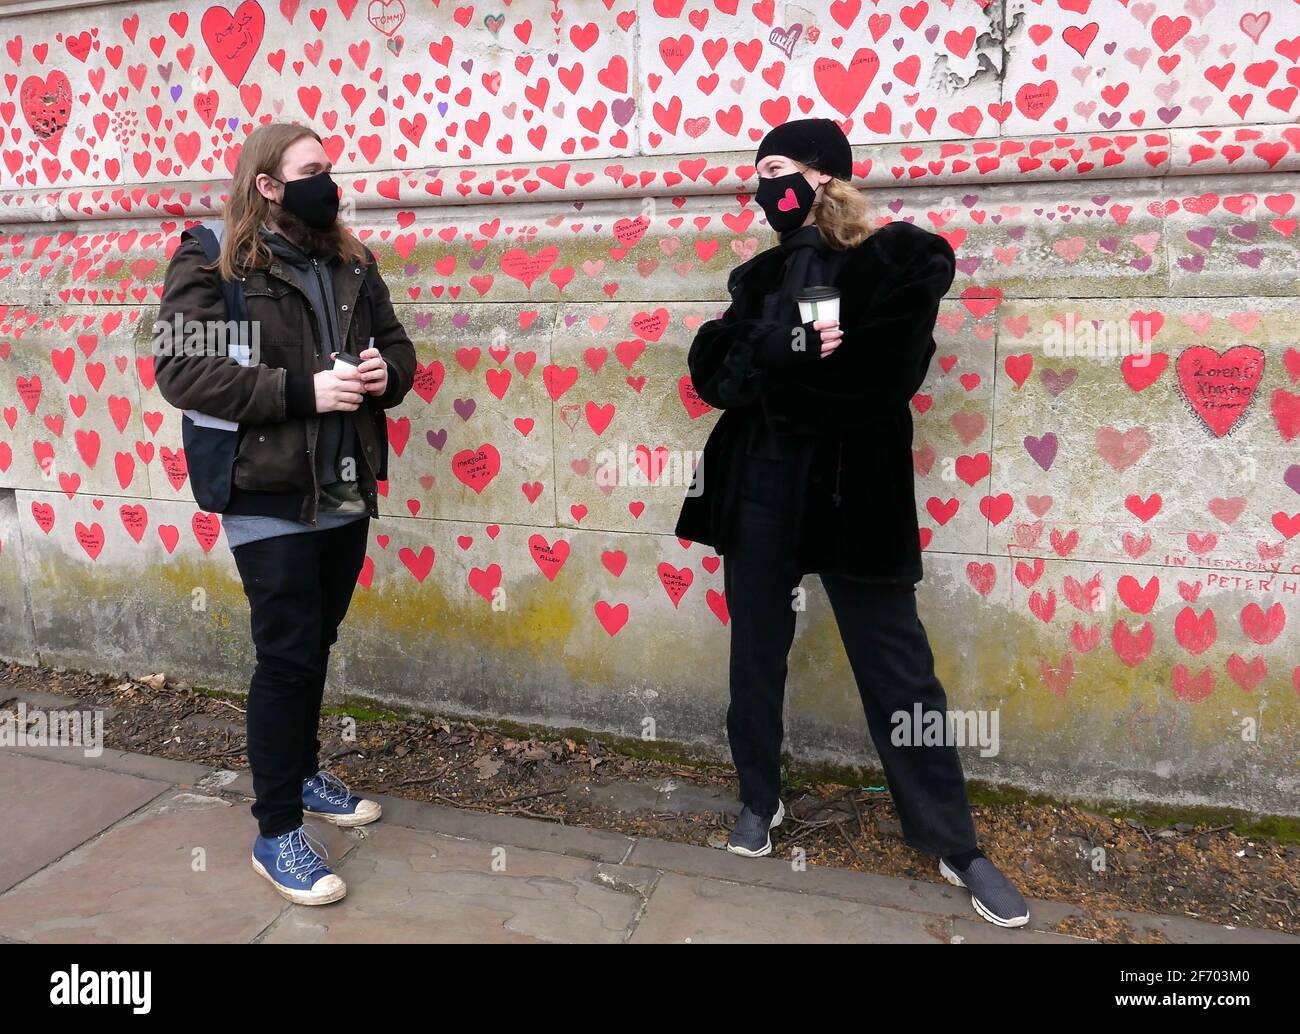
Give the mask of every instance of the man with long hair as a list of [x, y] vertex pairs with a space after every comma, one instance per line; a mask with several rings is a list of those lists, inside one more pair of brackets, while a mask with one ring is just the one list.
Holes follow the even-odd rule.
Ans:
[[[399, 405], [414, 382], [415, 350], [395, 311], [373, 254], [338, 221], [339, 194], [322, 141], [308, 126], [272, 122], [256, 129], [243, 143], [224, 212], [220, 257], [210, 263], [199, 239], [186, 230], [166, 272], [159, 320], [223, 324], [229, 315], [222, 282], [239, 281], [258, 352], [237, 355], [156, 350], [157, 383], [166, 401], [205, 425], [231, 428], [233, 449], [188, 457], [195, 499], [215, 499], [247, 598], [256, 660], [247, 705], [247, 750], [256, 798], [252, 810], [260, 828], [252, 852], [252, 866], [287, 899], [303, 905], [341, 900], [347, 889], [303, 824], [304, 811], [341, 826], [358, 826], [380, 818], [379, 803], [359, 798], [318, 763], [318, 726], [328, 659], [365, 558], [369, 520], [378, 516], [377, 484], [387, 478], [387, 410]], [[336, 352], [359, 357], [359, 364], [334, 368]]]

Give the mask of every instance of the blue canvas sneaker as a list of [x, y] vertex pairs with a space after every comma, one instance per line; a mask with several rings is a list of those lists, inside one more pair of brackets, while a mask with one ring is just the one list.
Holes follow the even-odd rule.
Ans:
[[380, 818], [382, 809], [378, 802], [354, 796], [343, 782], [328, 772], [321, 770], [313, 777], [304, 780], [302, 802], [304, 813], [324, 819], [340, 827], [353, 827], [367, 824]]
[[251, 857], [253, 869], [269, 882], [284, 897], [293, 903], [305, 905], [322, 905], [342, 899], [346, 893], [346, 886], [343, 880], [329, 869], [325, 862], [327, 855], [323, 845], [314, 839], [303, 825], [294, 830], [276, 837], [257, 836]]

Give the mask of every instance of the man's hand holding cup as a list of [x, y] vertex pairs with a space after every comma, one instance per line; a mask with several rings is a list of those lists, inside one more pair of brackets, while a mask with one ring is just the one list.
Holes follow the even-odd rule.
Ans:
[[360, 369], [362, 359], [345, 353], [334, 353], [333, 369], [316, 372], [314, 379], [317, 412], [351, 412], [360, 408], [366, 388]]
[[367, 395], [382, 396], [388, 388], [388, 367], [379, 350], [373, 347], [374, 338], [370, 337], [370, 346], [361, 352], [359, 357], [362, 361], [357, 369], [361, 376]]

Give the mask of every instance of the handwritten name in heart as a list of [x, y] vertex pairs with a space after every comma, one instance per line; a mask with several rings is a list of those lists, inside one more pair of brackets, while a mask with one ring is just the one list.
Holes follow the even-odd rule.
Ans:
[[1240, 423], [1256, 394], [1265, 366], [1265, 353], [1257, 347], [1244, 345], [1231, 348], [1221, 353], [1208, 346], [1195, 346], [1182, 351], [1175, 362], [1180, 395], [1208, 430], [1217, 438], [1225, 437]]

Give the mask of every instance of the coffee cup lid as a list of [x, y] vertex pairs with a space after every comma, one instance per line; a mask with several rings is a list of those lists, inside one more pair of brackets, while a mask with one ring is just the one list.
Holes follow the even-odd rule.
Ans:
[[796, 298], [800, 301], [820, 301], [838, 297], [840, 293], [838, 288], [828, 285], [809, 285], [798, 292]]

